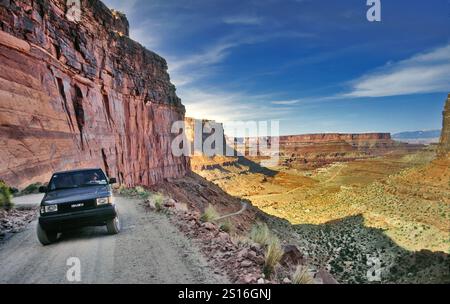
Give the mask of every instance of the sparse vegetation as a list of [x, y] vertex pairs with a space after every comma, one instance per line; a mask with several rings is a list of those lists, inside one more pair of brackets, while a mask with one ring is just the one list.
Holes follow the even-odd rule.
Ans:
[[273, 237], [266, 223], [257, 222], [252, 228], [249, 238], [256, 243], [260, 244], [260, 245], [264, 246], [268, 245], [271, 240]]
[[39, 193], [39, 188], [44, 185], [41, 183], [33, 183], [35, 184], [31, 184], [22, 190], [19, 194], [22, 195], [36, 194]]
[[159, 211], [163, 210], [164, 196], [160, 193], [154, 193], [152, 196], [152, 200], [154, 201], [156, 210], [156, 211], [160, 212]]
[[[252, 204], [270, 215], [288, 220], [293, 226], [294, 233], [287, 232], [288, 227], [278, 223], [272, 227], [285, 233], [314, 260], [312, 264], [318, 267], [326, 267], [340, 283], [369, 283], [367, 275], [367, 257], [382, 260], [382, 283], [397, 283], [450, 282], [450, 273], [448, 267], [450, 242], [448, 237], [450, 213], [450, 182], [449, 159], [434, 160], [434, 151], [423, 150], [416, 153], [395, 154], [369, 159], [337, 163], [317, 169], [294, 169], [280, 165], [274, 176], [266, 178], [267, 182], [261, 183], [266, 177], [260, 171], [253, 173], [247, 165], [224, 166], [224, 170], [216, 169], [198, 171], [200, 175], [215, 183], [231, 195], [244, 197], [251, 200]], [[264, 224], [258, 224], [248, 235], [252, 242], [261, 244], [266, 248], [270, 233], [269, 228], [265, 229]], [[421, 254], [428, 257], [428, 263], [411, 258]], [[447, 266], [436, 261], [440, 255], [444, 256]], [[318, 261], [324, 257], [325, 263]]]
[[274, 274], [276, 267], [278, 264], [283, 254], [283, 251], [281, 247], [280, 241], [277, 237], [273, 236], [271, 236], [268, 242], [267, 248], [265, 256], [264, 268], [263, 270], [264, 274], [268, 277], [270, 277]]
[[13, 207], [13, 205], [12, 200], [11, 202], [12, 197], [10, 189], [4, 182], [0, 180], [0, 208], [4, 208], [8, 209]]
[[143, 187], [139, 186], [132, 188], [127, 188], [123, 186], [120, 186], [118, 190], [118, 193], [125, 196], [130, 197], [135, 197], [145, 200], [149, 198], [152, 194], [151, 192], [147, 190]]
[[200, 220], [203, 222], [212, 222], [219, 217], [219, 215], [215, 208], [214, 208], [210, 203], [201, 216]]
[[292, 277], [292, 284], [314, 284], [314, 280], [309, 271], [307, 267], [300, 265], [298, 265]]
[[225, 232], [230, 233], [233, 229], [233, 225], [231, 221], [230, 220], [226, 220], [225, 222], [220, 225], [220, 230], [221, 230]]

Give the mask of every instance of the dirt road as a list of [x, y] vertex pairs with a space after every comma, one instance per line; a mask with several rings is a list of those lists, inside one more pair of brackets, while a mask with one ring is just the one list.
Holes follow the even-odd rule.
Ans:
[[[78, 258], [81, 263], [81, 283], [214, 283], [228, 283], [226, 278], [216, 275], [198, 251], [169, 221], [166, 216], [145, 211], [143, 206], [138, 201], [119, 197], [115, 200], [119, 209], [122, 227], [122, 231], [119, 235], [113, 236], [107, 235], [105, 227], [86, 228], [82, 230], [61, 235], [59, 242], [50, 246], [44, 247], [39, 244], [36, 238], [36, 222], [31, 223], [26, 230], [16, 235], [4, 243], [0, 245], [0, 283], [70, 283], [65, 276], [72, 265], [67, 266], [68, 258]], [[39, 203], [39, 196], [32, 196], [27, 199], [35, 201], [28, 203], [26, 197], [21, 198], [22, 203], [33, 204]]]

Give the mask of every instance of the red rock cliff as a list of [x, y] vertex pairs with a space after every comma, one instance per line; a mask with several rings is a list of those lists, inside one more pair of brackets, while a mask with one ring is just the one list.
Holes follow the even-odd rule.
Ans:
[[127, 37], [128, 23], [124, 15], [110, 10], [98, 0], [82, 1], [80, 22], [70, 22], [66, 16], [67, 9], [64, 0], [2, 0], [0, 5], [0, 178], [12, 186], [21, 187], [34, 182], [47, 180], [53, 171], [82, 167], [101, 167], [127, 185], [150, 185], [167, 178], [182, 176], [190, 167], [187, 158], [173, 158], [170, 147], [173, 136], [170, 132], [172, 122], [184, 119], [185, 110], [170, 81], [165, 60]]

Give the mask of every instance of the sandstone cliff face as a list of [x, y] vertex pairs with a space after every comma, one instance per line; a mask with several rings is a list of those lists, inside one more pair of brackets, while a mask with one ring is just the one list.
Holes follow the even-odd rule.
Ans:
[[98, 0], [82, 1], [80, 22], [70, 22], [65, 16], [67, 8], [64, 0], [2, 0], [0, 5], [0, 178], [13, 186], [22, 187], [33, 182], [46, 181], [54, 171], [82, 167], [103, 167], [110, 176], [116, 176], [122, 184], [130, 185], [151, 185], [163, 179], [182, 176], [190, 169], [187, 158], [175, 158], [171, 152], [171, 142], [174, 136], [170, 132], [172, 122], [184, 119], [185, 110], [170, 81], [165, 60], [127, 37], [128, 23], [124, 15], [110, 10]]
[[443, 114], [443, 126], [438, 153], [440, 157], [444, 157], [448, 155], [450, 152], [450, 94], [449, 94], [446, 102], [445, 107]]

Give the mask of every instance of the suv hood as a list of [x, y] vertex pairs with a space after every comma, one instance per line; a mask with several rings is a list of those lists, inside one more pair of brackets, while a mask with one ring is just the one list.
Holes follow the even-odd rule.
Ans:
[[87, 200], [96, 199], [96, 198], [105, 197], [111, 196], [110, 186], [102, 185], [100, 186], [94, 186], [79, 188], [59, 190], [50, 192], [46, 194], [42, 202], [44, 204], [57, 204]]

